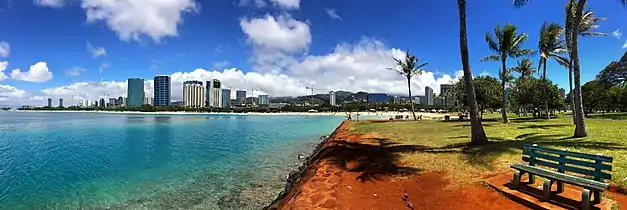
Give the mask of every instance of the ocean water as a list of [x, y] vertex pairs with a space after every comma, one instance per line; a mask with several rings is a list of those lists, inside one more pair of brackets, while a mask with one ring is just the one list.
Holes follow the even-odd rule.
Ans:
[[80, 113], [34, 113], [0, 112], [0, 209], [260, 209], [274, 199], [285, 185], [285, 176], [300, 163], [296, 155], [310, 152], [320, 140], [320, 135], [329, 135], [344, 117], [302, 116], [240, 116], [218, 115], [147, 115]]

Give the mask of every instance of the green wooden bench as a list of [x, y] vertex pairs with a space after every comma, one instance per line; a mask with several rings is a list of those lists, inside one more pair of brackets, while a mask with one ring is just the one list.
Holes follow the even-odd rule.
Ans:
[[[509, 166], [516, 170], [513, 179], [513, 188], [518, 188], [521, 183], [521, 176], [528, 173], [529, 183], [534, 183], [534, 175], [542, 177], [546, 179], [543, 185], [542, 201], [548, 201], [550, 198], [552, 183], [557, 183], [557, 193], [564, 192], [563, 184], [566, 183], [583, 187], [581, 209], [589, 209], [591, 203], [601, 203], [601, 193], [609, 187], [608, 183], [602, 181], [612, 179], [611, 171], [612, 169], [611, 163], [614, 158], [607, 156], [589, 154], [541, 147], [535, 144], [533, 145], [523, 145], [523, 160], [529, 164], [516, 164]], [[572, 173], [583, 176], [570, 175]]]

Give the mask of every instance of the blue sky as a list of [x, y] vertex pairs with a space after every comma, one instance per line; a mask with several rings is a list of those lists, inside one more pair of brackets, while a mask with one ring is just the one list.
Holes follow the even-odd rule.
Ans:
[[[305, 86], [315, 85], [319, 92], [338, 90], [381, 92], [404, 94], [407, 89], [403, 79], [384, 69], [393, 66], [392, 59], [406, 49], [428, 63], [427, 72], [412, 81], [412, 85], [420, 95], [426, 86], [433, 86], [437, 93], [439, 84], [451, 82], [459, 73], [461, 68], [459, 52], [459, 21], [456, 1], [428, 1], [402, 0], [393, 2], [378, 0], [228, 0], [204, 1], [182, 0], [161, 1], [151, 0], [137, 1], [121, 0], [0, 0], [0, 42], [5, 42], [10, 50], [4, 55], [0, 54], [0, 62], [7, 62], [0, 79], [0, 104], [42, 104], [46, 97], [58, 97], [94, 100], [105, 95], [125, 96], [125, 80], [130, 77], [146, 78], [146, 88], [151, 89], [151, 78], [158, 74], [172, 75], [175, 100], [181, 82], [190, 79], [206, 80], [218, 77], [226, 87], [257, 90], [273, 95], [298, 95], [307, 93]], [[519, 31], [529, 33], [526, 48], [535, 49], [540, 26], [544, 20], [563, 24], [564, 1], [534, 1], [524, 8], [515, 8], [507, 0], [485, 0], [468, 2], [468, 35], [471, 65], [474, 74], [496, 75], [500, 64], [492, 62], [479, 62], [480, 58], [492, 54], [485, 43], [485, 33], [492, 30], [496, 24], [512, 23], [519, 27]], [[627, 30], [627, 10], [614, 1], [590, 1], [589, 6], [600, 16], [608, 19], [601, 22], [598, 31], [608, 33], [608, 37], [580, 38], [580, 50], [583, 81], [591, 80], [610, 61], [619, 59], [626, 49], [626, 36], [613, 36], [611, 32]], [[562, 87], [568, 88], [568, 77], [565, 69], [550, 60], [548, 66], [548, 77]], [[512, 59], [507, 65], [514, 66], [516, 61]], [[134, 5], [129, 2], [138, 2], [142, 5]], [[20, 73], [12, 74], [18, 68]]]

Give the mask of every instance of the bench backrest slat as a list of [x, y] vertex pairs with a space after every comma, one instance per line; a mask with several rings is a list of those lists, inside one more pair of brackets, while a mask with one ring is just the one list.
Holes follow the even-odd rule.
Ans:
[[612, 171], [612, 166], [608, 164], [612, 162], [613, 158], [608, 156], [587, 154], [585, 153], [572, 152], [548, 148], [540, 147], [536, 145], [524, 145], [523, 148], [523, 160], [529, 163], [529, 165], [539, 165], [551, 168], [557, 169], [557, 171], [563, 173], [568, 172], [572, 172], [583, 175], [592, 176], [594, 180], [599, 181], [603, 179], [611, 179], [612, 175], [603, 171]]

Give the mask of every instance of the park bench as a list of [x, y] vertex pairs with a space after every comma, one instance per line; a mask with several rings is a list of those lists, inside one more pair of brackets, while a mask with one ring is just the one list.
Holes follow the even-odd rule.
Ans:
[[[529, 164], [515, 164], [510, 167], [516, 170], [513, 179], [513, 188], [518, 188], [521, 183], [521, 176], [528, 173], [529, 183], [534, 183], [534, 175], [542, 177], [546, 179], [543, 184], [542, 201], [549, 201], [551, 192], [551, 187], [553, 183], [557, 183], [557, 191], [553, 193], [560, 193], [564, 191], [563, 184], [566, 183], [578, 186], [583, 188], [581, 206], [582, 209], [590, 209], [590, 203], [596, 204], [601, 202], [601, 193], [610, 186], [602, 180], [610, 180], [613, 176], [610, 174], [613, 167], [609, 164], [613, 161], [612, 157], [575, 152], [541, 147], [535, 144], [523, 146], [523, 155], [522, 160]], [[576, 174], [581, 176], [571, 175]], [[591, 203], [591, 198], [594, 198]]]

